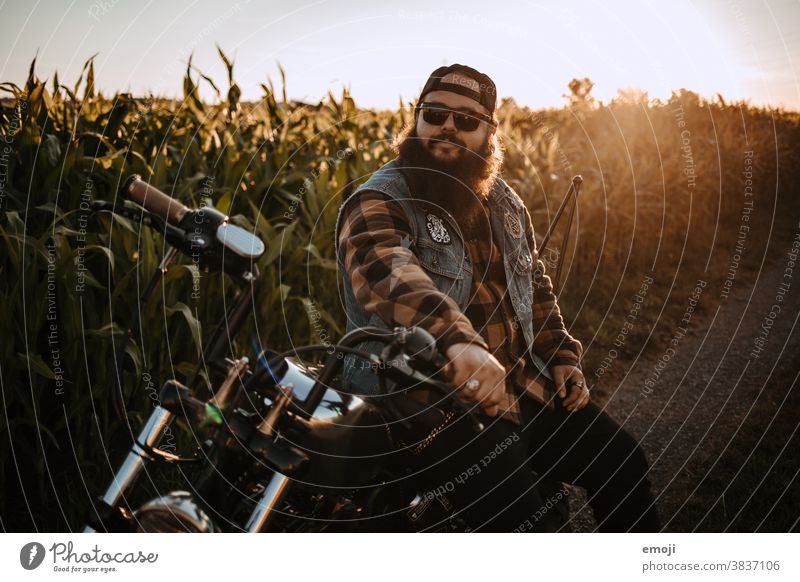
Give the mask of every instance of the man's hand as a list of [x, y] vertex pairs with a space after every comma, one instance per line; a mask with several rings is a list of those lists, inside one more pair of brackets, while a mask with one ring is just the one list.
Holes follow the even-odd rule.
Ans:
[[[460, 343], [450, 346], [446, 351], [446, 356], [450, 361], [450, 365], [453, 375], [452, 384], [460, 389], [459, 395], [469, 402], [478, 402], [480, 406], [488, 416], [496, 416], [499, 409], [498, 405], [502, 400], [505, 393], [505, 369], [496, 358], [481, 346], [469, 343]], [[477, 382], [477, 389], [469, 389]]]
[[590, 400], [590, 394], [583, 375], [581, 371], [578, 367], [570, 365], [557, 365], [551, 367], [551, 369], [557, 393], [560, 398], [564, 399], [563, 406], [572, 413], [585, 407]]

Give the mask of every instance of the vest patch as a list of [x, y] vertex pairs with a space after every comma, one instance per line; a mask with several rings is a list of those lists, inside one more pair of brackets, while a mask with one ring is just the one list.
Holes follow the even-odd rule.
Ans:
[[426, 217], [427, 221], [426, 224], [431, 237], [436, 242], [446, 244], [450, 243], [451, 239], [449, 234], [441, 218], [433, 213], [428, 213]]
[[504, 219], [506, 228], [512, 236], [516, 239], [521, 239], [523, 232], [521, 223], [518, 217], [514, 216], [509, 210], [505, 210]]

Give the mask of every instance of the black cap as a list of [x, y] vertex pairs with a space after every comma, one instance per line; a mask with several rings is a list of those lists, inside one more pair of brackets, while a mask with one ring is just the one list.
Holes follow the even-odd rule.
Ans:
[[[421, 103], [425, 95], [430, 92], [439, 90], [453, 92], [471, 98], [485, 107], [493, 115], [496, 104], [496, 86], [490, 77], [470, 67], [459, 64], [454, 64], [436, 69], [429, 77], [419, 97]], [[453, 73], [456, 73], [454, 82], [442, 82], [443, 77]], [[479, 91], [474, 90], [474, 82], [478, 83]], [[464, 79], [460, 82], [458, 73], [462, 74]]]

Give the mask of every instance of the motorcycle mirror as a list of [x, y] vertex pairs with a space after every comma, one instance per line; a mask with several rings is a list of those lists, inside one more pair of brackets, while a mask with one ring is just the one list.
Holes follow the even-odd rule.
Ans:
[[228, 223], [222, 223], [216, 231], [216, 238], [225, 248], [243, 259], [254, 260], [261, 256], [265, 250], [265, 245], [261, 239], [242, 228]]

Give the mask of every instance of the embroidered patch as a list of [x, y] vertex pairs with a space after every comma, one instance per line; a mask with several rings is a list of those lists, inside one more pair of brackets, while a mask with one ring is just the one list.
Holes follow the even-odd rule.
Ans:
[[518, 239], [522, 237], [523, 232], [521, 223], [518, 217], [514, 216], [507, 209], [505, 212], [505, 224], [506, 228], [514, 238]]
[[450, 236], [441, 218], [431, 213], [426, 215], [427, 221], [427, 227], [432, 238], [436, 242], [446, 244], [450, 242]]
[[538, 283], [540, 284], [542, 280], [543, 276], [543, 274], [542, 270], [538, 267], [534, 270], [533, 275], [533, 280]]

